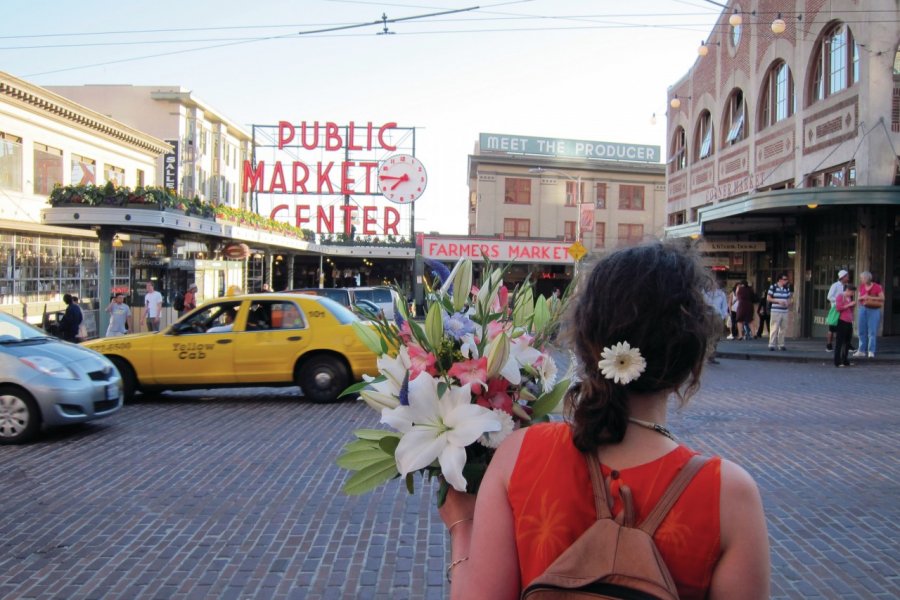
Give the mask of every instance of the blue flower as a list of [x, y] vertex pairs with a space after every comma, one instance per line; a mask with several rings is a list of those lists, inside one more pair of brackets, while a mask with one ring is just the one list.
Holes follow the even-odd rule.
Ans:
[[475, 323], [466, 315], [462, 313], [454, 313], [451, 317], [444, 322], [444, 331], [450, 336], [457, 340], [459, 340], [467, 334], [474, 334], [476, 330]]
[[431, 271], [432, 275], [440, 280], [442, 284], [448, 281], [450, 274], [450, 270], [442, 263], [433, 259], [425, 258], [424, 261]]
[[405, 406], [409, 406], [409, 371], [407, 371], [400, 389], [399, 396], [399, 401], [401, 405]]

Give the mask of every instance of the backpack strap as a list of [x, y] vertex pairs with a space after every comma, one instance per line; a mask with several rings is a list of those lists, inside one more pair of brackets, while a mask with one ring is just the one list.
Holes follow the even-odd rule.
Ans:
[[656, 505], [639, 526], [641, 530], [652, 536], [679, 497], [700, 469], [708, 462], [709, 458], [698, 455], [694, 455], [677, 474]]

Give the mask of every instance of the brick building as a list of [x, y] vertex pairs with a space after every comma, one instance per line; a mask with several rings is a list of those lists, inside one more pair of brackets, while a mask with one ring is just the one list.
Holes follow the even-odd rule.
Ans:
[[700, 237], [719, 253], [711, 253], [710, 264], [724, 272], [729, 283], [745, 278], [760, 291], [777, 272], [788, 271], [796, 294], [791, 331], [796, 336], [822, 336], [828, 305], [825, 296], [839, 269], [848, 269], [855, 282], [859, 273], [868, 269], [885, 287], [887, 299], [882, 323], [884, 334], [900, 333], [900, 246], [895, 239], [900, 230], [898, 151], [900, 147], [900, 64], [895, 57], [900, 36], [900, 15], [896, 3], [888, 0], [731, 0], [704, 44], [693, 67], [669, 88], [667, 136], [667, 235]]

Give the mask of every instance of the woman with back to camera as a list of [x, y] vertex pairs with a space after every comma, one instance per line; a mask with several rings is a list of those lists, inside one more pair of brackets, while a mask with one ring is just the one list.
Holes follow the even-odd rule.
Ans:
[[[495, 454], [476, 497], [451, 490], [440, 513], [451, 534], [451, 598], [517, 599], [523, 590], [596, 520], [594, 497], [584, 452], [597, 454], [614, 499], [613, 513], [621, 512], [620, 488], [630, 486], [638, 524], [695, 452], [678, 442], [666, 427], [667, 399], [674, 394], [683, 402], [696, 391], [709, 346], [719, 324], [703, 297], [711, 282], [693, 251], [672, 244], [655, 243], [620, 250], [600, 260], [580, 283], [566, 316], [565, 329], [580, 365], [580, 383], [569, 390], [565, 398], [567, 423], [538, 424], [512, 433]], [[652, 536], [674, 580], [681, 600], [706, 598], [736, 600], [768, 598], [770, 572], [766, 524], [758, 488], [748, 473], [735, 464], [715, 456], [702, 467]], [[618, 347], [618, 360], [610, 360]]]

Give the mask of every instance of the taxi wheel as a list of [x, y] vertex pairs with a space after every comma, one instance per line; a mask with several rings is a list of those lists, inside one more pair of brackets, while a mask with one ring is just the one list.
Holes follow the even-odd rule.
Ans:
[[296, 378], [305, 398], [317, 403], [333, 402], [349, 384], [349, 375], [346, 367], [340, 359], [329, 356], [313, 356], [303, 363]]
[[0, 387], [0, 444], [16, 444], [25, 442], [33, 438], [40, 429], [41, 421], [41, 414], [36, 403], [30, 394], [24, 390], [14, 386], [6, 385]]
[[118, 357], [108, 357], [118, 370], [122, 380], [123, 386], [123, 402], [128, 403], [133, 402], [136, 389], [136, 377], [133, 369], [127, 361]]

